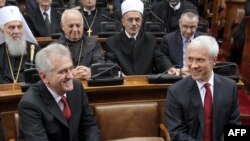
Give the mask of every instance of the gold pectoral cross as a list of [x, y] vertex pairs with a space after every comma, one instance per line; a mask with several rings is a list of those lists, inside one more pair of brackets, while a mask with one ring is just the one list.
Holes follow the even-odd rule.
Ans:
[[89, 28], [87, 32], [89, 37], [91, 36], [92, 30]]

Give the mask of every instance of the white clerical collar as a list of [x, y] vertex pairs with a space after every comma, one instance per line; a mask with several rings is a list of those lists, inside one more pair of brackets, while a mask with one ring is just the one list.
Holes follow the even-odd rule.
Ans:
[[132, 38], [134, 38], [136, 41], [136, 38], [138, 34], [138, 32], [135, 36], [131, 36], [125, 29], [125, 33], [129, 39]]
[[[53, 97], [57, 103], [60, 101], [62, 96], [61, 96], [51, 89], [46, 85], [46, 86]], [[66, 94], [65, 92], [63, 96], [65, 96], [67, 98]]]
[[93, 7], [93, 8], [89, 10], [84, 7], [84, 11], [88, 13], [88, 15], [89, 15], [93, 14], [91, 12], [95, 10], [95, 7]]
[[173, 10], [175, 11], [179, 9], [180, 9], [181, 3], [180, 1], [176, 6], [171, 6], [173, 5], [169, 4], [171, 8], [175, 9]]

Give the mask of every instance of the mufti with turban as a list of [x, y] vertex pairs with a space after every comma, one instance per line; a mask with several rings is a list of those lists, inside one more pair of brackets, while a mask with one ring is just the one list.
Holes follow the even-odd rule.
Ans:
[[[5, 83], [12, 83], [23, 82], [24, 80], [23, 72], [25, 67], [24, 65], [26, 61], [27, 62], [32, 63], [32, 56], [34, 56], [38, 50], [37, 42], [34, 37], [27, 25], [27, 24], [24, 19], [18, 8], [14, 6], [7, 6], [0, 9], [0, 61], [0, 84]], [[35, 45], [32, 48], [31, 45]]]
[[156, 38], [152, 34], [140, 31], [143, 20], [142, 16], [144, 10], [144, 6], [141, 0], [124, 0], [121, 6], [122, 16], [121, 21], [124, 29], [121, 33], [112, 36], [107, 39], [105, 48], [106, 52], [105, 56], [106, 62], [110, 62], [118, 64], [121, 68], [123, 75], [143, 75], [155, 73], [161, 73], [169, 69], [169, 73], [175, 74], [177, 72], [175, 68], [171, 68], [172, 64], [167, 56], [164, 56], [157, 46]]

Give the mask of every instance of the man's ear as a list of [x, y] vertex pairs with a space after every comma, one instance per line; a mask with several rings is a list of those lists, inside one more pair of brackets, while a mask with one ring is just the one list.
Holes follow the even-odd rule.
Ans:
[[62, 21], [61, 23], [60, 21], [60, 26], [64, 33], [63, 26]]
[[215, 65], [218, 59], [218, 57], [214, 57], [213, 60], [213, 65]]
[[39, 74], [40, 79], [46, 84], [48, 84], [47, 75], [46, 73], [42, 72], [38, 72]]

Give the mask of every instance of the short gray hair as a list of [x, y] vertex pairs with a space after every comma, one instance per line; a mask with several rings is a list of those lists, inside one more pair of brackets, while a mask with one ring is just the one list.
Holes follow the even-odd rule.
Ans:
[[54, 66], [51, 61], [51, 57], [55, 55], [66, 56], [70, 57], [71, 59], [71, 54], [68, 48], [65, 46], [61, 44], [55, 43], [53, 43], [42, 49], [36, 54], [35, 61], [37, 70], [41, 72], [49, 73], [53, 70]]
[[84, 22], [83, 21], [83, 17], [80, 11], [76, 9], [66, 9], [63, 13], [61, 17], [61, 23], [64, 23], [65, 21], [65, 16], [69, 14], [69, 13], [73, 13], [72, 14], [81, 16], [83, 24]]
[[192, 41], [189, 45], [188, 48], [203, 48], [208, 50], [209, 52], [209, 56], [210, 58], [214, 58], [218, 56], [219, 50], [219, 46], [215, 38], [211, 36], [205, 35], [201, 36], [200, 36], [196, 38], [193, 40]]

